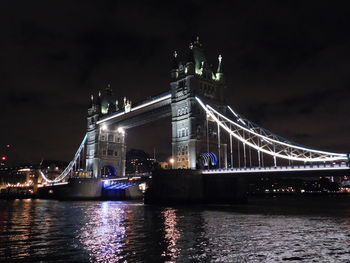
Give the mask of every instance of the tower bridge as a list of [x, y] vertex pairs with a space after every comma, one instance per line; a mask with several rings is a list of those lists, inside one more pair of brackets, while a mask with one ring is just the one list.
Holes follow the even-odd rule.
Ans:
[[125, 177], [125, 160], [126, 148], [125, 135], [128, 129], [171, 116], [172, 130], [172, 156], [174, 160], [173, 169], [185, 169], [194, 170], [201, 174], [240, 174], [261, 172], [274, 173], [309, 171], [329, 171], [333, 170], [344, 171], [349, 175], [349, 153], [336, 153], [318, 150], [298, 144], [275, 134], [261, 127], [238, 113], [225, 103], [224, 94], [228, 92], [223, 72], [222, 55], [218, 56], [217, 70], [212, 69], [205, 56], [203, 47], [197, 38], [189, 47], [182, 61], [178, 58], [177, 52], [174, 53], [170, 75], [170, 90], [145, 100], [134, 105], [125, 97], [121, 103], [113, 98], [112, 90], [110, 86], [94, 98], [92, 95], [87, 118], [87, 132], [73, 159], [60, 176], [54, 179], [49, 179], [42, 173], [43, 178], [49, 183], [55, 183], [65, 181], [68, 177], [113, 178]]

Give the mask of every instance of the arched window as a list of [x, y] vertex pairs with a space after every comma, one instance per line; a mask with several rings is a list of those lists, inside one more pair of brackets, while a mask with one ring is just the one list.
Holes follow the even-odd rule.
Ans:
[[105, 156], [107, 155], [107, 150], [104, 148], [102, 148], [102, 155]]
[[109, 142], [113, 142], [114, 140], [114, 135], [113, 134], [109, 134], [108, 136], [108, 140]]
[[114, 152], [112, 148], [108, 148], [107, 151], [107, 155], [109, 156], [113, 156]]

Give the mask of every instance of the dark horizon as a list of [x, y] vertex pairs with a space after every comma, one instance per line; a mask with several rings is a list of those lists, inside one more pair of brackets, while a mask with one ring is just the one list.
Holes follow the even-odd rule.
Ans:
[[[176, 4], [148, 2], [133, 3], [106, 1], [97, 3], [93, 1], [75, 2], [33, 2], [20, 1], [20, 6], [14, 2], [1, 3], [0, 16], [3, 39], [0, 43], [0, 82], [1, 90], [0, 103], [4, 112], [1, 124], [0, 153], [4, 152], [5, 146], [9, 143], [17, 161], [34, 162], [42, 158], [69, 161], [74, 154], [86, 130], [86, 117], [90, 96], [110, 84], [116, 97], [120, 100], [125, 96], [136, 102], [169, 90], [171, 60], [174, 49], [184, 59], [190, 42], [198, 35], [203, 44], [209, 61], [215, 70], [218, 54], [222, 55], [227, 88], [226, 101], [239, 112], [263, 127], [291, 140], [321, 150], [339, 152], [349, 152], [350, 78], [350, 38], [348, 31], [350, 20], [345, 6], [327, 1], [282, 3], [277, 1], [259, 2], [243, 2], [227, 1], [202, 5], [199, 1], [186, 1]], [[171, 145], [170, 130], [164, 130], [164, 125], [171, 124], [164, 119], [151, 125], [130, 130], [126, 141], [131, 148], [142, 149], [152, 155], [154, 146], [159, 154], [170, 154]]]

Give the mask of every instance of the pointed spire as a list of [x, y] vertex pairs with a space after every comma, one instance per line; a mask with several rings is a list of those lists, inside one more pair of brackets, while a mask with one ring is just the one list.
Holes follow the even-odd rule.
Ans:
[[119, 109], [119, 105], [118, 98], [115, 102], [116, 111], [120, 110]]
[[99, 91], [98, 96], [96, 100], [96, 103], [97, 105], [101, 105], [101, 91]]
[[223, 70], [222, 61], [222, 57], [220, 54], [218, 57], [218, 66], [216, 74], [216, 79], [219, 80], [223, 80]]
[[90, 98], [89, 108], [93, 108], [92, 107], [94, 103], [94, 99], [92, 94]]
[[112, 84], [108, 83], [106, 88], [104, 90], [104, 94], [108, 96], [112, 96], [112, 90], [111, 85]]
[[189, 51], [188, 51], [186, 63], [195, 63], [194, 59], [193, 48], [193, 43], [191, 42], [189, 46]]
[[179, 65], [177, 57], [177, 53], [178, 52], [174, 51], [172, 65], [172, 69], [176, 70], [176, 68], [177, 70]]
[[200, 43], [199, 36], [197, 36], [195, 41], [194, 42], [195, 46], [200, 47], [203, 45]]
[[220, 54], [218, 57], [218, 62], [219, 60], [218, 64], [217, 73], [223, 73], [222, 70], [222, 57]]
[[193, 55], [193, 58], [195, 66], [195, 71], [196, 73], [201, 75], [202, 67], [202, 62], [205, 62], [206, 60], [205, 53], [204, 55], [204, 50], [202, 45], [199, 41], [199, 37], [197, 36], [195, 41], [193, 42], [193, 46], [191, 50]]

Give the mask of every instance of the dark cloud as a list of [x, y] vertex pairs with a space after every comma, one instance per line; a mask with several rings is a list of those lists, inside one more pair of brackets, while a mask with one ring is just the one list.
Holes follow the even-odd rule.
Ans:
[[[224, 56], [225, 74], [228, 86], [226, 97], [228, 103], [232, 105], [241, 113], [281, 135], [315, 147], [344, 152], [350, 149], [348, 131], [350, 70], [350, 36], [348, 32], [350, 21], [345, 5], [328, 1], [217, 1], [205, 4], [200, 1], [161, 2], [157, 1], [39, 1], [1, 1], [0, 6], [0, 28], [2, 35], [0, 43], [0, 98], [2, 114], [0, 144], [13, 143], [21, 159], [36, 160], [43, 156], [47, 158], [69, 160], [85, 131], [87, 106], [90, 94], [96, 93], [110, 82], [117, 97], [129, 96], [134, 102], [169, 89], [169, 71], [172, 51], [176, 49], [183, 58], [190, 41], [198, 34], [204, 43], [208, 59], [215, 67], [218, 53]], [[162, 131], [168, 121], [164, 120], [152, 126], [160, 136], [151, 143], [150, 126], [141, 127], [130, 132], [130, 145], [152, 151], [154, 145], [161, 152], [170, 154], [170, 130]], [[143, 134], [139, 139], [135, 139], [138, 134]]]

